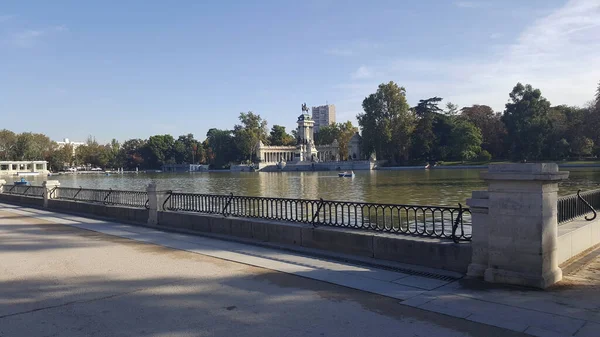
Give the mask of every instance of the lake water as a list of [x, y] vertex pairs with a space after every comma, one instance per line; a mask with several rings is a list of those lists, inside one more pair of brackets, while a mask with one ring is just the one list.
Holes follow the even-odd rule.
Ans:
[[[135, 190], [144, 190], [150, 182], [156, 182], [160, 189], [213, 194], [225, 194], [232, 193], [238, 195], [318, 199], [405, 204], [438, 205], [456, 205], [465, 202], [473, 190], [481, 190], [486, 188], [485, 183], [479, 177], [480, 169], [438, 169], [432, 170], [381, 171], [356, 171], [356, 178], [338, 178], [336, 172], [233, 173], [229, 172], [215, 173], [186, 173], [180, 174], [164, 173], [114, 174], [107, 176], [100, 174], [81, 174], [59, 175], [50, 178], [59, 180], [62, 186], [106, 189]], [[571, 170], [570, 179], [561, 184], [560, 195], [575, 193], [579, 187], [584, 190], [600, 187], [600, 168], [578, 168]], [[37, 177], [31, 181], [34, 185], [41, 184], [45, 177]]]

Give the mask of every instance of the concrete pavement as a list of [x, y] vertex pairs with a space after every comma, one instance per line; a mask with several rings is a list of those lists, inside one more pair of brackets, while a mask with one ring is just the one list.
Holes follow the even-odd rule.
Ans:
[[163, 232], [151, 229], [8, 205], [0, 206], [0, 336], [81, 335], [222, 336], [240, 335], [257, 336], [361, 336], [376, 335], [467, 336], [511, 336], [521, 332], [541, 336], [600, 336], [597, 295], [592, 294], [590, 286], [580, 287], [581, 281], [576, 279], [549, 292], [534, 291], [518, 288], [493, 288], [477, 282], [455, 282], [372, 268], [242, 244], [189, 235]]

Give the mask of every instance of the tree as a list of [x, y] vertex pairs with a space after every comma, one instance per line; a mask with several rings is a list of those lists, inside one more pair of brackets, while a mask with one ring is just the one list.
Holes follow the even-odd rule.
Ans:
[[580, 136], [575, 137], [571, 143], [571, 150], [574, 155], [579, 158], [591, 155], [593, 151], [594, 147], [594, 141], [589, 138], [580, 135]]
[[288, 146], [297, 144], [295, 138], [291, 135], [287, 134], [284, 126], [277, 125], [273, 125], [268, 140], [270, 145], [277, 146]]
[[173, 153], [174, 138], [170, 135], [164, 134], [166, 135], [156, 135], [149, 137], [149, 138], [144, 147], [144, 160], [149, 168], [153, 168], [157, 169], [161, 167], [166, 164], [170, 164], [174, 163]]
[[458, 107], [459, 109], [458, 105], [454, 104], [450, 102], [447, 102], [446, 107], [446, 111], [445, 109], [444, 113], [449, 116], [454, 116], [458, 114], [459, 110]]
[[480, 129], [482, 137], [482, 149], [487, 151], [495, 158], [502, 158], [506, 155], [505, 147], [506, 129], [501, 119], [501, 115], [494, 112], [492, 108], [486, 105], [473, 105], [470, 107], [465, 107], [461, 109], [460, 119], [466, 120], [473, 124]]
[[55, 147], [48, 158], [45, 158], [48, 162], [50, 169], [56, 172], [62, 170], [66, 166], [70, 166], [73, 161], [73, 146], [70, 144], [66, 144], [59, 147], [57, 146]]
[[410, 146], [410, 141], [414, 128], [415, 118], [413, 113], [410, 109], [406, 99], [406, 90], [395, 83], [391, 81], [386, 84], [380, 84], [376, 93], [370, 95], [364, 99], [362, 104], [364, 113], [357, 115], [358, 122], [362, 131], [363, 143], [363, 151], [368, 154], [375, 152], [378, 158], [386, 159], [392, 161], [407, 159]]
[[16, 140], [11, 152], [13, 160], [41, 160], [47, 156], [52, 151], [53, 143], [46, 135], [26, 132], [16, 136]]
[[145, 162], [143, 157], [143, 153], [145, 146], [145, 141], [141, 139], [129, 139], [122, 144], [120, 151], [120, 157], [124, 159], [123, 164], [124, 168], [130, 170], [134, 170], [140, 167], [145, 167]]
[[598, 87], [596, 93], [594, 105], [596, 114], [597, 113], [600, 114], [600, 83], [599, 81]]
[[110, 143], [105, 146], [105, 150], [107, 158], [107, 165], [112, 168], [119, 168], [123, 166], [126, 158], [122, 155], [120, 143], [116, 139], [112, 139]]
[[13, 132], [4, 128], [3, 130], [0, 130], [0, 160], [13, 160], [13, 155], [12, 150], [16, 143], [17, 135]]
[[438, 129], [451, 129], [447, 125], [448, 120], [443, 118], [441, 114], [443, 111], [437, 106], [443, 99], [439, 97], [434, 97], [424, 100], [420, 100], [418, 105], [413, 108], [418, 120], [412, 138], [412, 152], [414, 158], [429, 160], [433, 159], [437, 155], [433, 152], [446, 153], [445, 149], [435, 148], [441, 144], [434, 130], [434, 124], [438, 125]]
[[478, 128], [472, 123], [463, 119], [458, 119], [453, 123], [451, 134], [451, 142], [450, 146], [453, 156], [463, 161], [474, 159], [481, 151], [482, 136], [479, 128]]
[[519, 160], [537, 159], [541, 158], [543, 146], [550, 128], [548, 113], [551, 104], [542, 96], [540, 89], [534, 89], [530, 84], [524, 85], [518, 82], [510, 94], [510, 100], [507, 104], [502, 119], [506, 126], [508, 135], [507, 139], [512, 157]]
[[195, 164], [203, 160], [203, 149], [201, 145], [200, 147], [200, 142], [195, 139], [192, 133], [186, 135], [182, 135], [175, 141], [173, 149], [173, 153], [175, 160], [176, 164]]
[[330, 145], [334, 140], [338, 139], [340, 134], [340, 130], [338, 124], [331, 124], [320, 127], [318, 132], [314, 134], [315, 139], [314, 140], [316, 145]]
[[233, 134], [235, 139], [234, 143], [237, 147], [240, 160], [252, 160], [255, 153], [256, 146], [260, 140], [268, 144], [267, 129], [267, 121], [262, 119], [260, 116], [250, 111], [246, 113], [240, 113], [239, 120], [242, 123], [234, 126]]
[[236, 159], [237, 155], [237, 148], [234, 142], [234, 138], [231, 130], [221, 130], [213, 128], [207, 132], [206, 147], [207, 157], [209, 164], [213, 166], [213, 167], [222, 168]]
[[98, 143], [95, 138], [90, 136], [85, 144], [80, 146], [76, 148], [76, 152], [75, 156], [77, 161], [81, 164], [93, 167], [106, 168], [108, 164], [110, 156], [106, 147]]

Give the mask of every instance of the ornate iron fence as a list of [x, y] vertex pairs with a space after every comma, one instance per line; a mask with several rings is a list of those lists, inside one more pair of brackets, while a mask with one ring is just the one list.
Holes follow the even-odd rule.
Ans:
[[346, 228], [371, 230], [381, 232], [451, 239], [456, 242], [471, 240], [471, 211], [467, 208], [463, 208], [460, 204], [456, 207], [408, 205], [364, 203], [338, 201], [278, 198], [218, 195], [170, 192], [162, 207], [170, 211], [183, 211], [241, 217], [305, 223]]
[[17, 195], [21, 195], [25, 196], [43, 198], [44, 194], [44, 187], [40, 186], [22, 185], [7, 184], [3, 186], [3, 193]]
[[561, 224], [575, 219], [584, 216], [584, 219], [590, 221], [595, 219], [597, 215], [596, 209], [600, 209], [600, 189], [583, 192], [579, 191], [575, 194], [565, 196], [558, 198], [558, 223]]
[[147, 192], [137, 191], [133, 191], [93, 189], [89, 189], [65, 187], [57, 187], [51, 191], [51, 197], [56, 199], [101, 203], [109, 205], [119, 205], [143, 208], [148, 206], [148, 197]]

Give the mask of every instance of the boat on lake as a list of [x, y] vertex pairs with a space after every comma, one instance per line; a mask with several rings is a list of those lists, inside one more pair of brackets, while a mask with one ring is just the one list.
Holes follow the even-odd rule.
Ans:
[[338, 177], [348, 177], [352, 178], [356, 176], [355, 175], [353, 171], [349, 171], [351, 172], [344, 172], [338, 173]]
[[24, 179], [26, 178], [21, 178], [21, 180], [20, 181], [16, 181], [15, 180], [14, 185], [20, 185], [22, 186], [27, 185], [30, 183]]

